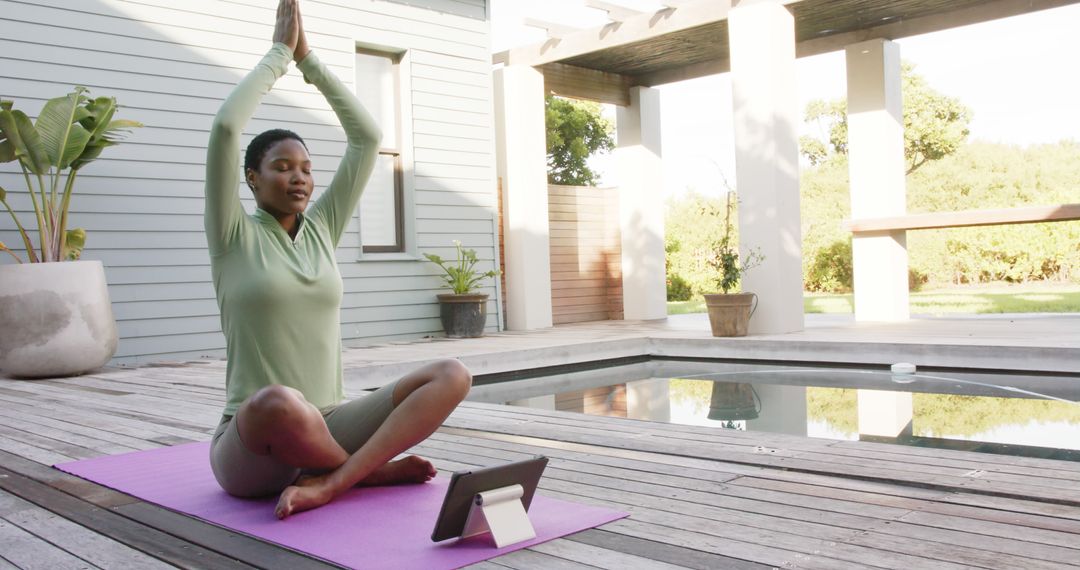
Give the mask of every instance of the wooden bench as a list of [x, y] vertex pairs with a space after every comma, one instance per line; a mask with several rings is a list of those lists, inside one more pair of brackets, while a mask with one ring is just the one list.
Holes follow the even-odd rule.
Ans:
[[1080, 203], [1053, 206], [1040, 206], [1000, 209], [973, 210], [914, 214], [900, 216], [843, 221], [843, 228], [855, 234], [875, 232], [888, 232], [904, 230], [915, 230], [994, 225], [1053, 222], [1080, 220]]

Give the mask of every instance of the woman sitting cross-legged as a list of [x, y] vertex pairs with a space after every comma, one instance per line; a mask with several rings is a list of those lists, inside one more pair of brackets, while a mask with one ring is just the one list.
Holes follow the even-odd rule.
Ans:
[[[212, 443], [210, 461], [219, 484], [231, 495], [250, 497], [281, 493], [275, 511], [278, 518], [321, 506], [353, 486], [427, 482], [436, 472], [429, 461], [415, 456], [392, 459], [429, 436], [468, 394], [472, 375], [458, 360], [446, 360], [427, 365], [360, 399], [344, 402], [339, 314], [343, 287], [333, 253], [374, 166], [381, 133], [355, 96], [324, 66], [307, 46], [297, 0], [280, 0], [271, 50], [226, 99], [213, 122], [207, 156], [205, 223], [213, 278], [227, 344], [226, 407]], [[258, 208], [250, 217], [243, 211], [237, 192], [240, 180], [239, 136], [261, 99], [285, 72], [291, 59], [327, 100], [347, 134], [347, 148], [334, 177], [323, 195], [308, 209], [314, 183], [310, 156], [303, 140], [291, 131], [276, 129], [259, 134], [249, 145], [244, 160], [244, 177]]]

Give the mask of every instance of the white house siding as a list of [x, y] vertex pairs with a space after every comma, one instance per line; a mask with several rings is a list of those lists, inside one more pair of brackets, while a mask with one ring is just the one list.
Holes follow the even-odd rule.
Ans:
[[[71, 227], [86, 227], [89, 239], [83, 257], [104, 262], [121, 339], [115, 362], [122, 364], [222, 355], [224, 346], [211, 279], [202, 222], [205, 149], [212, 117], [233, 86], [266, 53], [274, 19], [276, 0], [25, 0], [0, 2], [0, 95], [35, 117], [46, 99], [67, 93], [75, 83], [89, 87], [93, 95], [115, 95], [122, 107], [120, 118], [139, 120], [147, 125], [82, 172], [72, 202]], [[442, 334], [436, 294], [443, 291], [437, 268], [420, 257], [424, 251], [453, 256], [452, 239], [476, 249], [486, 271], [496, 265], [495, 199], [488, 25], [484, 0], [428, 0], [397, 2], [361, 0], [307, 0], [303, 5], [308, 38], [325, 63], [351, 85], [356, 41], [408, 50], [409, 124], [404, 125], [406, 147], [406, 190], [412, 189], [410, 255], [361, 255], [357, 216], [340, 244], [338, 259], [345, 286], [341, 332], [347, 344]], [[344, 135], [322, 97], [293, 70], [277, 84], [247, 127], [246, 139], [270, 127], [290, 128], [306, 137], [320, 188], [331, 179], [343, 149]], [[32, 218], [22, 176], [12, 164], [0, 165], [0, 183], [26, 224]], [[13, 247], [21, 243], [7, 214], [0, 217], [0, 240]], [[489, 329], [499, 323], [496, 282], [483, 291], [491, 295]], [[254, 207], [247, 188], [237, 189], [249, 211]]]

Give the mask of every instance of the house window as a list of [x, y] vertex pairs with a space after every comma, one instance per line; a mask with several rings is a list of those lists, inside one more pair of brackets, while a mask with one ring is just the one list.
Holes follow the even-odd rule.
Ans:
[[383, 138], [374, 170], [360, 201], [360, 235], [363, 253], [404, 252], [403, 179], [401, 120], [401, 92], [400, 69], [401, 53], [358, 49], [356, 56], [356, 94], [383, 130]]

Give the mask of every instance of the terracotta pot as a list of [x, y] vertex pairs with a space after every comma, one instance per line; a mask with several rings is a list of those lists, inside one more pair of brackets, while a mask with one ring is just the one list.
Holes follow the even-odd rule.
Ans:
[[27, 378], [71, 376], [99, 368], [109, 361], [117, 349], [117, 329], [111, 308], [103, 267], [100, 261], [74, 261], [7, 265], [0, 266], [0, 372], [10, 376]]
[[440, 318], [447, 337], [454, 338], [473, 338], [483, 336], [483, 332], [486, 322], [486, 303], [489, 296], [485, 294], [437, 294], [440, 304]]
[[741, 293], [737, 294], [704, 294], [713, 336], [720, 337], [747, 336], [748, 322], [757, 304], [757, 295], [753, 293]]

